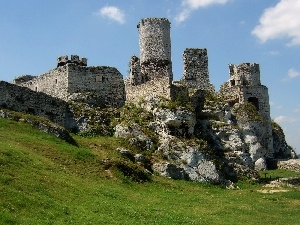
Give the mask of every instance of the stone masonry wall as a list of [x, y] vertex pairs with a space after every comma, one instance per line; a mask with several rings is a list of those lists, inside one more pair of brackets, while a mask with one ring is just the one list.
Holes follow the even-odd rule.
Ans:
[[253, 63], [254, 64], [247, 63], [243, 63], [239, 65], [237, 65], [229, 64], [230, 78], [231, 83], [234, 85], [248, 85], [246, 86], [253, 85], [259, 85], [261, 84], [260, 79], [260, 71], [259, 64]]
[[140, 53], [140, 57], [141, 73], [145, 76], [147, 80], [154, 80], [157, 78], [169, 77], [171, 85], [173, 79], [171, 59], [171, 50], [170, 27], [170, 22], [165, 18], [145, 18], [140, 21], [138, 25], [139, 37]]
[[170, 22], [165, 18], [145, 18], [140, 21], [138, 25], [139, 36], [140, 50], [140, 59], [142, 63], [153, 60], [158, 60], [156, 59], [162, 60], [171, 61], [171, 51], [170, 28]]
[[20, 82], [20, 78], [18, 78], [13, 82], [21, 86], [26, 87], [34, 91], [46, 93], [46, 94], [68, 101], [72, 97], [74, 101], [74, 93], [85, 93], [89, 92], [94, 94], [92, 95], [97, 98], [105, 104], [120, 107], [125, 103], [125, 89], [122, 75], [116, 68], [107, 66], [89, 67], [79, 65], [71, 63], [55, 68], [40, 76], [34, 78], [26, 82]]
[[130, 62], [130, 74], [128, 78], [128, 84], [134, 85], [138, 85], [146, 82], [145, 76], [141, 73], [140, 59], [136, 56], [132, 56]]
[[145, 18], [140, 21], [137, 27], [139, 32], [140, 58], [133, 56], [130, 62], [130, 75], [125, 80], [126, 102], [135, 102], [150, 96], [159, 96], [171, 99], [171, 89], [173, 78], [171, 56], [170, 24], [170, 22], [165, 18]]
[[273, 145], [272, 130], [270, 112], [269, 97], [268, 92], [268, 88], [260, 83], [260, 75], [259, 64], [254, 64], [244, 63], [239, 65], [235, 65], [229, 64], [230, 80], [226, 82], [222, 85], [220, 89], [220, 93], [228, 103], [232, 106], [236, 103], [240, 103], [249, 102], [255, 105], [260, 116], [263, 118], [264, 122], [265, 135], [262, 138], [261, 142], [268, 151], [268, 157], [273, 158]]
[[171, 99], [171, 87], [168, 79], [158, 79], [156, 80], [152, 80], [140, 85], [135, 86], [131, 85], [127, 85], [125, 86], [126, 94], [126, 102], [137, 102], [146, 98], [147, 97], [157, 97], [155, 96], [164, 97], [170, 99]]
[[189, 88], [214, 91], [214, 86], [210, 83], [209, 78], [208, 65], [208, 61], [207, 50], [205, 49], [191, 48], [186, 48], [183, 54], [184, 68], [183, 76], [181, 80], [185, 83], [188, 88]]
[[23, 112], [39, 116], [45, 117], [58, 124], [67, 128], [71, 128], [76, 127], [76, 125], [72, 118], [73, 118], [68, 105], [66, 102], [60, 99], [52, 97], [43, 93], [33, 91], [27, 88], [19, 86], [2, 81], [0, 81], [0, 106], [16, 111]]
[[80, 66], [72, 64], [68, 64], [68, 91], [70, 94], [79, 93], [94, 92], [105, 104], [118, 107], [122, 106], [125, 102], [125, 88], [123, 79], [122, 75], [116, 68], [112, 67], [105, 66], [89, 67]]
[[21, 79], [19, 78], [18, 78], [12, 82], [16, 84], [23, 87], [26, 87], [34, 91], [41, 92], [45, 93], [54, 97], [55, 97], [66, 100], [68, 96], [68, 68], [67, 66], [63, 66], [51, 70], [48, 72], [34, 78], [28, 81], [23, 82], [19, 82], [17, 81]]

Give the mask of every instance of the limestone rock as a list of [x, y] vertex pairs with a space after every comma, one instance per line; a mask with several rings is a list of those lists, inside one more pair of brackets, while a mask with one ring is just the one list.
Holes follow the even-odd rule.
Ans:
[[188, 143], [180, 140], [178, 138], [168, 135], [170, 136], [164, 136], [160, 141], [160, 146], [158, 150], [162, 152], [169, 161], [176, 165], [184, 171], [189, 180], [200, 182], [219, 183], [223, 183], [225, 180], [218, 170], [214, 162], [208, 159], [206, 155], [201, 152], [199, 144], [189, 141]]
[[116, 150], [119, 152], [123, 155], [129, 155], [130, 153], [130, 151], [126, 149], [122, 148], [117, 148]]
[[272, 124], [272, 129], [273, 143], [274, 153], [274, 157], [278, 159], [296, 159], [297, 157], [297, 155], [294, 149], [290, 146], [286, 142], [284, 133], [282, 129], [278, 124], [273, 121]]
[[115, 130], [115, 135], [116, 137], [125, 138], [129, 140], [130, 144], [137, 146], [145, 150], [154, 148], [153, 147], [153, 142], [151, 138], [144, 134], [144, 133], [139, 125], [134, 123], [135, 124], [130, 125], [126, 125], [120, 124], [116, 125]]
[[138, 162], [143, 163], [147, 160], [146, 159], [142, 154], [135, 154], [134, 156], [135, 162]]
[[261, 144], [263, 144], [261, 141], [264, 136], [265, 133], [264, 128], [261, 124], [254, 121], [243, 126], [242, 127], [242, 131], [244, 138], [245, 143], [247, 144], [249, 148], [249, 152], [254, 163], [255, 162], [260, 158], [265, 157], [266, 157], [268, 152], [266, 148]]
[[194, 127], [196, 123], [196, 121], [195, 114], [187, 110], [183, 109], [178, 109], [174, 112], [169, 109], [159, 109], [157, 108], [153, 110], [153, 113], [156, 119], [156, 125], [161, 128], [155, 130], [165, 133], [183, 137], [192, 136], [194, 132]]
[[278, 163], [278, 168], [291, 170], [293, 171], [300, 172], [300, 159], [292, 159], [288, 160], [280, 160]]
[[255, 170], [260, 171], [266, 170], [267, 168], [267, 166], [265, 158], [258, 158], [260, 159], [256, 160], [255, 165]]
[[187, 176], [184, 170], [181, 168], [175, 165], [168, 162], [160, 162], [162, 163], [157, 163], [153, 164], [153, 168], [152, 166], [153, 171], [157, 172], [158, 173], [162, 176], [163, 176], [174, 179], [187, 179]]

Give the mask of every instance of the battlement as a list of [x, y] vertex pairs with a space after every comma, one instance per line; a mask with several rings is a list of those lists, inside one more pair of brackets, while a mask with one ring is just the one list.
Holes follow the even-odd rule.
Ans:
[[140, 26], [144, 26], [146, 24], [152, 24], [156, 23], [157, 24], [165, 24], [168, 28], [170, 25], [170, 23], [168, 19], [166, 18], [142, 18], [144, 19], [140, 19], [142, 20], [138, 23], [137, 28], [140, 28]]
[[78, 55], [71, 55], [71, 59], [69, 60], [67, 55], [63, 55], [65, 56], [61, 56], [57, 58], [57, 67], [63, 66], [69, 63], [70, 63], [82, 66], [87, 66], [87, 58], [82, 58], [80, 59]]
[[229, 68], [230, 80], [232, 86], [239, 85], [245, 85], [250, 86], [259, 85], [261, 84], [260, 79], [260, 69], [259, 64], [253, 63], [254, 64], [247, 63], [243, 63], [238, 65], [229, 64]]

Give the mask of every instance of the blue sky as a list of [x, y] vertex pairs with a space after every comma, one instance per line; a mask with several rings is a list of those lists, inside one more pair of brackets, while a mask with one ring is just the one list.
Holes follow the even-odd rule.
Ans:
[[0, 80], [11, 82], [15, 77], [26, 74], [39, 75], [56, 67], [56, 58], [61, 55], [69, 55], [74, 54], [88, 58], [88, 65], [101, 66], [101, 65], [114, 66], [126, 77], [128, 73], [128, 65], [131, 55], [139, 56], [138, 33], [136, 26], [142, 17], [167, 17], [171, 23], [172, 56], [174, 79], [179, 80], [182, 76], [182, 54], [185, 48], [207, 48], [208, 52], [210, 79], [218, 91], [221, 84], [229, 79], [228, 70], [228, 63], [239, 64], [245, 62], [260, 63], [262, 84], [269, 88], [271, 111], [271, 117], [283, 127], [289, 144], [293, 146], [300, 153], [300, 15], [300, 0], [127, 0], [63, 0], [18, 0], [10, 1], [0, 0]]

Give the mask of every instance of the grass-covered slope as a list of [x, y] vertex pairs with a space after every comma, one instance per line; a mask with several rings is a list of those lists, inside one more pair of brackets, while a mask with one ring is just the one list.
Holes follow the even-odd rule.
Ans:
[[[59, 139], [36, 130], [27, 124], [0, 118], [0, 224], [134, 224], [299, 224], [300, 192], [298, 188], [282, 187], [289, 192], [280, 192], [271, 194], [258, 192], [258, 190], [267, 189], [261, 185], [245, 182], [239, 183], [240, 189], [234, 190], [228, 190], [220, 187], [184, 181], [176, 181], [154, 176], [151, 181], [141, 183], [132, 181], [124, 176], [118, 169], [118, 165], [126, 165], [130, 166], [130, 162], [122, 157], [115, 149], [123, 144], [121, 140], [111, 137], [87, 138], [77, 136], [73, 137], [77, 142], [79, 147], [67, 143]], [[299, 176], [299, 172], [292, 174]]]

